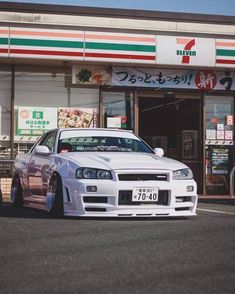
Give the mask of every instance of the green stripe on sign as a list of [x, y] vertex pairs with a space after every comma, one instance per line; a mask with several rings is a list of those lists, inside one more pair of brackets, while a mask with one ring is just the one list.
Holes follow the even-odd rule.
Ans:
[[149, 45], [142, 45], [124, 44], [118, 44], [106, 43], [102, 43], [86, 42], [85, 44], [85, 48], [88, 49], [94, 49], [111, 50], [130, 51], [149, 52], [155, 52], [156, 48], [155, 46]]
[[29, 39], [10, 39], [10, 44], [12, 45], [27, 46], [31, 46], [50, 47], [57, 47], [74, 48], [83, 48], [83, 42], [68, 41], [54, 40], [47, 40]]
[[0, 44], [5, 45], [9, 44], [8, 43], [8, 38], [0, 38]]
[[217, 49], [216, 51], [216, 55], [219, 56], [235, 56], [235, 50], [229, 50], [221, 49]]

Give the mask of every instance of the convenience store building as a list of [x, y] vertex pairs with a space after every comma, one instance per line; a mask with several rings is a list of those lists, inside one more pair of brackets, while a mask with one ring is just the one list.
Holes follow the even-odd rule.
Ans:
[[[198, 185], [200, 195], [229, 195], [229, 175], [234, 163], [234, 102], [235, 80], [235, 17], [191, 14], [64, 6], [0, 2], [0, 159], [14, 159], [17, 153], [27, 151], [42, 133], [57, 126], [66, 127], [113, 127], [131, 129], [145, 140], [153, 147], [163, 147], [166, 156], [178, 159], [191, 167]], [[11, 176], [11, 166], [0, 162], [2, 180]]]

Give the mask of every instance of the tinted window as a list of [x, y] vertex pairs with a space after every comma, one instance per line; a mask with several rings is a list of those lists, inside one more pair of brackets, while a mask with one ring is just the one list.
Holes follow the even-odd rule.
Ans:
[[58, 152], [116, 152], [137, 152], [150, 153], [154, 153], [146, 144], [137, 138], [136, 139], [120, 137], [100, 136], [93, 136], [75, 137], [77, 136], [67, 137], [59, 140], [58, 148]]

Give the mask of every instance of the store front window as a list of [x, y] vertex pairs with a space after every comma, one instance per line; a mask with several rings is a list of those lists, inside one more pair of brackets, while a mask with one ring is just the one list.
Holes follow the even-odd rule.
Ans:
[[119, 128], [133, 130], [134, 126], [134, 117], [133, 113], [134, 97], [133, 93], [127, 92], [103, 92], [103, 126], [109, 128]]
[[206, 96], [206, 120], [205, 124], [206, 148], [205, 153], [206, 165], [206, 169], [205, 173], [206, 179], [205, 183], [206, 187], [206, 194], [213, 195], [224, 195], [229, 194], [229, 176], [234, 160], [233, 154], [234, 146], [234, 140], [233, 142], [234, 134], [234, 101], [233, 97], [211, 96]]
[[15, 77], [15, 111], [16, 115], [15, 124], [15, 140], [18, 149], [17, 153], [28, 151], [32, 145], [42, 134], [51, 129], [59, 127], [63, 128], [72, 127], [96, 127], [99, 106], [99, 93], [98, 89], [77, 88], [69, 88], [65, 86], [65, 73], [61, 70], [52, 68], [41, 72], [17, 71]]

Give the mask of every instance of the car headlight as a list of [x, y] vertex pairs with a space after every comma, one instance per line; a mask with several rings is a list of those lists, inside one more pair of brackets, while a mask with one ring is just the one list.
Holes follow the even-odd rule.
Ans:
[[80, 179], [112, 179], [112, 175], [110, 171], [101, 169], [89, 168], [88, 168], [84, 167], [86, 168], [81, 168], [77, 169], [76, 173], [76, 177]]
[[182, 169], [173, 171], [173, 179], [179, 180], [192, 179], [193, 179], [193, 174], [190, 168], [184, 168], [186, 169]]

